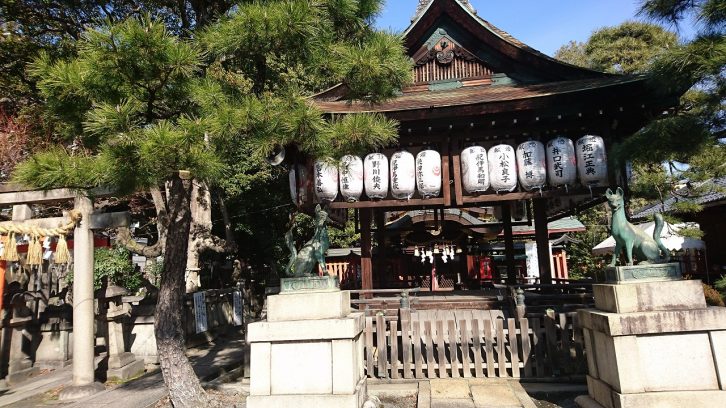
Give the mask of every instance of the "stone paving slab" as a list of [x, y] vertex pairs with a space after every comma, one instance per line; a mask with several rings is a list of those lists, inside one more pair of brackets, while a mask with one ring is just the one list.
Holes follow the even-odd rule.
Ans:
[[476, 406], [487, 407], [500, 407], [504, 408], [515, 407], [521, 407], [521, 403], [509, 385], [501, 384], [497, 384], [495, 385], [477, 385], [471, 386], [472, 397]]
[[144, 408], [155, 405], [160, 399], [164, 397], [167, 393], [161, 372], [156, 372], [125, 384], [116, 388], [104, 391], [80, 400], [69, 405], [64, 405], [63, 408], [108, 407], [121, 408]]
[[[72, 366], [68, 366], [34, 378], [0, 395], [0, 407], [5, 406], [21, 407], [50, 406], [66, 408], [145, 408], [152, 407], [167, 394], [162, 375], [160, 371], [153, 372], [119, 386], [115, 387], [76, 401], [42, 401], [41, 395], [51, 390], [70, 384], [72, 380]], [[246, 347], [244, 340], [239, 333], [234, 333], [227, 336], [217, 338], [215, 342], [188, 349], [188, 355], [195, 372], [203, 381], [223, 373], [228, 369], [241, 364]]]
[[420, 381], [419, 386], [419, 408], [535, 408], [535, 404], [518, 381], [503, 379], [436, 379], [428, 381]]
[[9, 389], [0, 396], [0, 407], [10, 405], [54, 389], [69, 383], [72, 379], [72, 372], [69, 370], [56, 370], [49, 373], [35, 377], [15, 387]]
[[453, 399], [436, 399], [432, 398], [431, 403], [431, 408], [478, 408], [474, 403], [471, 398]]
[[430, 379], [431, 391], [431, 396], [432, 400], [437, 399], [462, 399], [471, 398], [470, 386], [466, 380], [446, 379]]

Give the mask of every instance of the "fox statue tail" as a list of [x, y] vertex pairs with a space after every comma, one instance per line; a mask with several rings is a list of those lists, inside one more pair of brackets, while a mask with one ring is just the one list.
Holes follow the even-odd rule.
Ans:
[[655, 227], [653, 235], [653, 238], [662, 252], [663, 254], [663, 262], [670, 262], [670, 252], [663, 243], [661, 239], [661, 233], [664, 226], [664, 219], [661, 213], [657, 213], [655, 216]]
[[285, 234], [285, 241], [291, 253], [290, 258], [288, 264], [286, 268], [286, 273], [292, 274], [293, 265], [297, 256], [297, 251], [293, 237], [292, 233], [292, 229]]

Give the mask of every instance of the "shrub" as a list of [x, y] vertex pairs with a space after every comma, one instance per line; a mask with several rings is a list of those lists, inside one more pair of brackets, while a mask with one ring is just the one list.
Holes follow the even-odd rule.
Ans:
[[718, 291], [709, 285], [703, 283], [704, 292], [707, 304], [711, 306], [719, 306], [723, 307], [725, 306], [723, 297]]
[[[142, 285], [142, 276], [141, 272], [135, 269], [131, 259], [131, 255], [129, 251], [120, 247], [114, 247], [112, 248], [99, 248], [94, 250], [94, 289], [100, 289], [104, 277], [108, 277], [109, 283], [114, 283], [127, 289], [134, 294]], [[67, 274], [66, 279], [69, 285], [72, 285], [73, 279], [72, 271]]]
[[715, 289], [719, 291], [722, 295], [726, 295], [726, 275], [721, 275], [714, 283], [714, 285]]

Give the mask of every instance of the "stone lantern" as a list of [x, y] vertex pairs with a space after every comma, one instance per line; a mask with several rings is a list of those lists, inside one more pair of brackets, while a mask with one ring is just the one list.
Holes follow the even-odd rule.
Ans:
[[38, 368], [33, 366], [32, 356], [29, 354], [30, 344], [34, 341], [28, 329], [34, 322], [34, 312], [28, 307], [27, 302], [36, 300], [30, 292], [16, 293], [12, 298], [11, 303], [11, 318], [8, 325], [11, 329], [10, 349], [8, 367], [8, 373], [6, 377], [7, 384], [12, 386], [23, 381], [39, 372]]
[[98, 300], [99, 314], [98, 318], [100, 322], [105, 322], [107, 326], [106, 341], [108, 360], [106, 380], [127, 380], [144, 372], [144, 361], [136, 359], [133, 353], [125, 351], [123, 320], [130, 312], [130, 305], [123, 302], [122, 297], [128, 292], [124, 288], [111, 284], [96, 291], [96, 296]]

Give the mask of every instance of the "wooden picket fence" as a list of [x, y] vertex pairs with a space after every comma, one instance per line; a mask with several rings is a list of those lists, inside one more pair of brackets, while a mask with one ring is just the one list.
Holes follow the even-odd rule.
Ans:
[[577, 313], [548, 314], [541, 317], [516, 319], [508, 318], [482, 319], [475, 316], [467, 318], [449, 318], [445, 315], [434, 315], [418, 316], [418, 312], [402, 309], [396, 319], [387, 318], [382, 314], [366, 317], [364, 336], [366, 368], [368, 377], [400, 379], [492, 377], [539, 378], [567, 375], [578, 375], [587, 373], [581, 331], [577, 326]]

